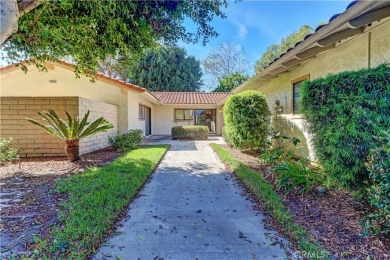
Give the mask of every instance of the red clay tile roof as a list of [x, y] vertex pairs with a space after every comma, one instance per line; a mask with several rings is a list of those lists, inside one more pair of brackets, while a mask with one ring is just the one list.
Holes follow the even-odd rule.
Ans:
[[151, 92], [151, 94], [157, 98], [161, 103], [166, 104], [216, 104], [224, 98], [231, 94], [229, 92]]

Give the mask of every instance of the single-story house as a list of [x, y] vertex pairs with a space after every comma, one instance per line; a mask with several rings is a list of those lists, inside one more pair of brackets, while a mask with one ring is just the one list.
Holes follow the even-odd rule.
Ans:
[[24, 73], [21, 69], [14, 66], [5, 67], [0, 69], [1, 90], [0, 95], [1, 110], [0, 115], [1, 124], [0, 129], [0, 137], [14, 137], [14, 146], [20, 149], [21, 156], [54, 156], [64, 155], [63, 143], [40, 128], [26, 121], [26, 117], [40, 119], [38, 111], [53, 109], [64, 117], [67, 110], [71, 115], [82, 117], [89, 109], [91, 121], [102, 116], [115, 126], [112, 130], [83, 139], [79, 146], [81, 154], [86, 153], [109, 146], [108, 137], [119, 133], [123, 133], [131, 129], [142, 129], [145, 135], [170, 135], [172, 126], [183, 125], [204, 125], [209, 127], [210, 133], [221, 134], [223, 124], [222, 105], [231, 93], [221, 92], [206, 93], [198, 92], [151, 92], [144, 88], [102, 75], [97, 73], [94, 84], [88, 77], [75, 78], [73, 65], [63, 62], [58, 63], [47, 62], [47, 72], [38, 71], [35, 66], [28, 66], [28, 72]]
[[[57, 111], [68, 111], [73, 115], [82, 116], [87, 110], [91, 110], [91, 120], [102, 115], [115, 126], [111, 131], [87, 138], [81, 142], [81, 153], [86, 153], [109, 145], [106, 137], [132, 129], [142, 129], [146, 135], [169, 135], [172, 125], [207, 125], [212, 133], [221, 134], [223, 124], [222, 107], [231, 93], [152, 92], [141, 87], [98, 74], [96, 83], [91, 83], [89, 78], [82, 76], [78, 80], [74, 76], [72, 64], [62, 63], [47, 63], [48, 72], [44, 73], [31, 66], [27, 74], [12, 66], [0, 69], [1, 90], [0, 94], [1, 110], [0, 137], [13, 136], [22, 156], [63, 155], [63, 143], [26, 121], [25, 117], [40, 118], [35, 112], [51, 108]], [[352, 1], [345, 11], [330, 18], [329, 23], [318, 26], [313, 34], [307, 35], [304, 40], [298, 43], [255, 75], [234, 90], [232, 94], [251, 89], [263, 92], [273, 115], [272, 124], [284, 135], [298, 137], [301, 141], [296, 153], [301, 156], [313, 159], [315, 156], [310, 144], [310, 137], [303, 124], [303, 116], [299, 110], [300, 86], [303, 80], [316, 78], [343, 71], [376, 66], [390, 61], [390, 1], [361, 1]]]
[[300, 147], [296, 150], [298, 155], [312, 159], [316, 158], [310, 144], [310, 137], [303, 125], [303, 117], [299, 109], [300, 85], [306, 79], [310, 80], [325, 76], [330, 73], [336, 73], [344, 71], [377, 66], [383, 63], [390, 63], [390, 1], [354, 1], [348, 5], [347, 9], [342, 13], [332, 16], [328, 24], [318, 26], [313, 34], [307, 35], [304, 40], [300, 42], [276, 59], [266, 67], [234, 90], [233, 93], [238, 93], [249, 89], [256, 90], [264, 93], [273, 116], [273, 126], [284, 135], [298, 137], [301, 141]]

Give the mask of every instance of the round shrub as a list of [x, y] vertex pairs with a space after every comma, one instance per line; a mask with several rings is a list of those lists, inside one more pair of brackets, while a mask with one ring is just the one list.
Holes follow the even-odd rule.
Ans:
[[224, 133], [232, 146], [240, 149], [263, 148], [267, 146], [267, 139], [269, 134], [270, 118], [271, 115], [264, 95], [257, 91], [247, 91], [233, 95], [229, 98], [225, 104], [223, 112], [225, 121], [225, 133]]

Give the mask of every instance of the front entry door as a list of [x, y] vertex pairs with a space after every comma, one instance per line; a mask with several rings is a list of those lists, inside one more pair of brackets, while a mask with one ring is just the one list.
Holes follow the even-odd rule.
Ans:
[[207, 126], [209, 129], [210, 133], [215, 133], [216, 131], [216, 110], [214, 109], [195, 109], [194, 113], [195, 115], [194, 120], [194, 124], [197, 125]]
[[151, 108], [147, 107], [145, 107], [145, 136], [151, 135]]

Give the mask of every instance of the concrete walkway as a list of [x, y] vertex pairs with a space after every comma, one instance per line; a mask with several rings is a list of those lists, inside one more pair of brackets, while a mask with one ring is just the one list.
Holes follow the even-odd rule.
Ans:
[[[213, 151], [209, 145], [210, 141], [192, 141], [182, 142], [156, 138], [152, 143], [170, 143], [171, 147], [158, 167], [151, 180], [144, 188], [137, 199], [130, 206], [127, 218], [117, 224], [117, 235], [109, 239], [96, 255], [96, 259], [153, 259], [286, 259], [285, 249], [287, 243], [274, 232], [264, 228], [263, 217], [260, 211], [254, 209], [255, 204], [250, 201], [232, 175], [228, 173], [224, 165]], [[223, 142], [220, 137], [212, 137], [212, 142]]]

